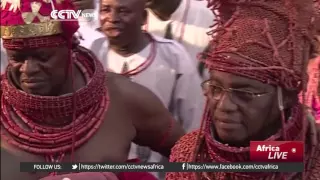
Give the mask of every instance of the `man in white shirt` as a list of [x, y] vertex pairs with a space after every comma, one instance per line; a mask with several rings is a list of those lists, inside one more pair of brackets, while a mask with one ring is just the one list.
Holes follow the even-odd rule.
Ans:
[[[200, 85], [201, 81], [193, 62], [184, 48], [177, 42], [152, 35], [141, 30], [141, 26], [145, 23], [146, 14], [144, 0], [101, 0], [100, 14], [101, 30], [107, 37], [96, 40], [91, 48], [101, 61], [106, 69], [126, 76], [133, 81], [150, 89], [163, 103], [181, 123], [185, 130], [189, 132], [199, 127], [198, 119], [201, 118], [201, 112], [203, 109], [204, 101]], [[159, 162], [162, 158], [160, 154], [152, 152], [150, 156], [150, 151], [140, 147], [133, 145], [130, 153], [129, 158], [138, 158], [152, 162]], [[162, 178], [158, 173], [157, 175], [161, 180]]]
[[148, 17], [144, 29], [152, 33], [162, 37], [165, 37], [168, 32], [172, 34], [172, 38], [182, 44], [190, 54], [196, 66], [199, 64], [197, 58], [198, 53], [202, 52], [207, 46], [211, 38], [207, 34], [210, 30], [210, 26], [214, 24], [214, 16], [212, 12], [207, 7], [207, 1], [205, 0], [200, 1], [194, 0], [148, 0]]

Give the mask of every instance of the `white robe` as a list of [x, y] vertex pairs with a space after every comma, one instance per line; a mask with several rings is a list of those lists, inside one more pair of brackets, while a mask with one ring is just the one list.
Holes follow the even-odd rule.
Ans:
[[93, 42], [98, 39], [104, 37], [103, 33], [98, 32], [96, 29], [100, 27], [99, 14], [100, 0], [94, 0], [95, 9], [94, 10], [94, 18], [88, 20], [88, 18], [84, 18], [84, 19], [80, 17], [79, 19], [79, 23], [80, 29], [79, 27], [77, 35], [81, 35], [83, 39], [80, 39], [80, 45], [88, 49], [90, 49], [92, 45]]
[[165, 21], [160, 20], [151, 10], [148, 10], [148, 18], [144, 29], [153, 34], [163, 37], [165, 36], [167, 24], [171, 23], [172, 28], [172, 32], [173, 38], [181, 43], [189, 53], [194, 62], [196, 67], [198, 65], [198, 61], [197, 57], [198, 53], [202, 52], [207, 46], [211, 38], [207, 33], [210, 29], [210, 25], [213, 25], [214, 16], [210, 9], [207, 8], [207, 1], [186, 0], [182, 0], [179, 6], [176, 10], [171, 16], [169, 20]]
[[5, 48], [4, 48], [2, 43], [2, 39], [0, 40], [1, 46], [1, 62], [0, 67], [1, 65], [0, 70], [0, 74], [3, 74], [4, 73], [6, 68], [8, 64], [8, 60]]
[[90, 21], [86, 21], [86, 19], [83, 19], [79, 18], [79, 26], [80, 26], [76, 35], [79, 35], [83, 38], [81, 39], [80, 40], [80, 45], [88, 49], [90, 49], [92, 45], [93, 42], [97, 39], [104, 37], [104, 35], [96, 30], [99, 26], [98, 16], [98, 12], [96, 9], [95, 14], [95, 18]]
[[[131, 77], [131, 80], [146, 87], [159, 97], [163, 104], [168, 108], [172, 106], [170, 110], [176, 119], [179, 120], [184, 129], [188, 132], [199, 128], [204, 103], [204, 99], [200, 85], [201, 80], [192, 61], [184, 48], [178, 43], [174, 41], [165, 39], [160, 37], [153, 36], [156, 49], [156, 54], [154, 60], [146, 69]], [[101, 61], [106, 70], [110, 70], [117, 73], [121, 73], [124, 63], [127, 62], [129, 71], [137, 67], [145, 62], [151, 51], [151, 44], [150, 44], [138, 53], [128, 57], [123, 57], [112, 50], [108, 50], [108, 42], [106, 38], [98, 39], [94, 46], [97, 46], [92, 49], [94, 51], [99, 47], [101, 48], [99, 52], [94, 52]], [[147, 160], [150, 162], [159, 162], [163, 157], [159, 154], [155, 152], [151, 152], [151, 156]], [[142, 158], [136, 154], [138, 150], [136, 145], [132, 144], [129, 156], [129, 158]], [[161, 179], [164, 179], [158, 173], [154, 173]]]

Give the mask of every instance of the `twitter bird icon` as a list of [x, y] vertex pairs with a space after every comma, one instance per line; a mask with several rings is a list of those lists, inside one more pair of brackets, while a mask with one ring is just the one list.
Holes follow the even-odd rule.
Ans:
[[73, 164], [72, 167], [73, 171], [74, 170], [78, 168], [77, 164]]

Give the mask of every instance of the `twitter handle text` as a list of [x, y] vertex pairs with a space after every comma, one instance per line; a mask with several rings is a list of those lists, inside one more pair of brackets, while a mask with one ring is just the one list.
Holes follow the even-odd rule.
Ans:
[[121, 171], [127, 172], [128, 171], [155, 171], [164, 170], [164, 165], [156, 164], [121, 164], [123, 165], [105, 164], [98, 163], [96, 164], [89, 164], [79, 163], [77, 166], [79, 171], [83, 172], [98, 171], [108, 172]]

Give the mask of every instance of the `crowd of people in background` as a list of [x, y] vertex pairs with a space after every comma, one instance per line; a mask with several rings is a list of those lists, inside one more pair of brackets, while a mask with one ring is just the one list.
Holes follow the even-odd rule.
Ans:
[[[320, 178], [320, 131], [320, 20], [319, 7], [311, 0], [295, 0], [294, 4], [287, 0], [276, 0], [272, 2], [250, 2], [242, 3], [231, 1], [206, 0], [21, 0], [16, 2], [5, 0], [1, 2], [1, 14], [10, 14], [1, 18], [1, 98], [2, 107], [1, 128], [4, 132], [1, 155], [6, 155], [2, 162], [12, 162], [1, 175], [1, 179], [11, 180], [22, 178], [33, 180], [44, 178], [46, 174], [31, 174], [15, 173], [18, 161], [37, 161], [60, 162], [68, 158], [75, 161], [148, 162], [228, 162], [248, 160], [247, 147], [250, 140], [297, 140], [301, 136], [307, 143], [307, 158], [306, 172], [289, 174], [269, 173], [253, 174], [247, 173], [157, 173], [121, 173], [115, 176], [106, 172], [103, 176], [107, 179], [132, 180], [154, 180], [200, 180], [208, 178], [213, 180], [278, 179], [285, 178], [289, 180], [300, 179], [316, 180]], [[94, 17], [80, 17], [77, 22], [61, 22], [61, 29], [48, 25], [48, 32], [38, 31], [28, 34], [13, 28], [35, 29], [48, 22], [34, 17], [27, 24], [25, 13], [38, 8], [37, 14], [50, 19], [50, 12], [53, 7], [60, 9], [92, 10]], [[75, 179], [99, 177], [93, 173], [59, 175], [55, 172], [44, 180], [52, 180], [67, 177]], [[302, 119], [301, 102], [308, 110], [307, 119]], [[307, 39], [305, 32], [311, 29]], [[292, 22], [299, 25], [291, 27]]]

